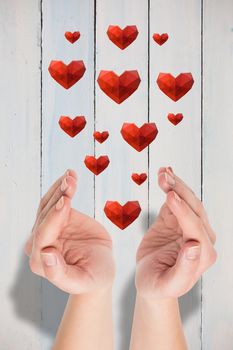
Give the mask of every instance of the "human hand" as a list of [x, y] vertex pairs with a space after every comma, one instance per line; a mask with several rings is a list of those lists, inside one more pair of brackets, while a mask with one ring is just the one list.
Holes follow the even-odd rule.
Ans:
[[216, 236], [208, 220], [207, 214], [200, 200], [196, 197], [194, 193], [179, 177], [175, 175], [170, 167], [166, 168], [159, 168], [158, 177], [158, 183], [162, 190], [167, 194], [165, 203], [163, 204], [155, 221], [151, 226], [145, 235], [138, 249], [136, 258], [137, 264], [135, 282], [138, 293], [145, 297], [160, 298], [176, 298], [184, 294], [190, 290], [198, 280], [204, 271], [205, 271], [216, 261], [217, 253], [214, 247]]
[[103, 226], [94, 219], [72, 208], [71, 207], [71, 200], [76, 190], [77, 177], [74, 170], [69, 170], [55, 182], [41, 200], [36, 216], [36, 219], [29, 238], [25, 245], [25, 252], [29, 257], [29, 264], [32, 272], [46, 278], [52, 283], [64, 291], [73, 294], [101, 292], [111, 287], [114, 276], [114, 264], [112, 252], [112, 242], [109, 235]]

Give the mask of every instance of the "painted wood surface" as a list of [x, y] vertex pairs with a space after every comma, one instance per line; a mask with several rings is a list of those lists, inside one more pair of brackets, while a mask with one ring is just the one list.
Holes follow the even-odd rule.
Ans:
[[[0, 132], [0, 160], [2, 189], [0, 198], [2, 212], [1, 221], [2, 227], [0, 296], [2, 301], [2, 323], [0, 329], [0, 349], [50, 349], [67, 299], [67, 295], [31, 273], [27, 265], [27, 259], [23, 254], [23, 244], [30, 231], [40, 197], [67, 168], [73, 168], [78, 172], [79, 186], [73, 201], [74, 207], [100, 220], [107, 228], [112, 236], [117, 264], [117, 273], [114, 290], [114, 312], [116, 349], [128, 349], [135, 293], [134, 282], [135, 251], [150, 222], [154, 220], [165, 198], [157, 184], [156, 175], [160, 166], [171, 165], [176, 171], [203, 200], [217, 234], [218, 262], [202, 278], [189, 293], [179, 300], [184, 327], [190, 350], [233, 349], [233, 305], [231, 298], [233, 279], [231, 272], [232, 221], [231, 208], [233, 164], [232, 147], [233, 134], [231, 86], [233, 81], [232, 54], [233, 26], [233, 4], [231, 0], [218, 1], [152, 0], [117, 1], [109, 0], [32, 1], [28, 0], [0, 2], [0, 64], [3, 68], [3, 77], [0, 81], [2, 121]], [[104, 94], [96, 81], [101, 70], [112, 70], [120, 75], [124, 70], [138, 70], [142, 81], [135, 93], [121, 104], [117, 104]], [[139, 219], [122, 232], [106, 218], [103, 210], [106, 200], [117, 200], [123, 204], [129, 200], [139, 200], [142, 210]], [[159, 131], [157, 138], [148, 148], [138, 153], [123, 140], [120, 130], [124, 122], [131, 122], [140, 126], [147, 121], [156, 123]], [[177, 102], [173, 102], [158, 89], [156, 80], [159, 72], [170, 72], [175, 76], [182, 72], [191, 72], [195, 81], [192, 90]], [[73, 60], [83, 60], [87, 69], [83, 78], [69, 90], [65, 90], [50, 77], [48, 67], [51, 60], [63, 60], [66, 64]], [[123, 27], [130, 24], [138, 25], [139, 37], [129, 47], [122, 51], [108, 39], [106, 32], [110, 23]], [[58, 122], [60, 115], [76, 116], [85, 115], [87, 122], [85, 129], [73, 140], [60, 129]], [[108, 154], [111, 163], [103, 173], [96, 177], [86, 168], [83, 162], [85, 155], [98, 155]], [[110, 137], [104, 144], [95, 143], [92, 135], [94, 130], [109, 130]], [[131, 172], [148, 172], [149, 178], [141, 187], [131, 181]], [[153, 32], [169, 33], [169, 40], [161, 48], [152, 40]], [[81, 31], [81, 38], [73, 46], [64, 37], [65, 31]], [[175, 127], [167, 119], [167, 113], [183, 113], [185, 119]]]

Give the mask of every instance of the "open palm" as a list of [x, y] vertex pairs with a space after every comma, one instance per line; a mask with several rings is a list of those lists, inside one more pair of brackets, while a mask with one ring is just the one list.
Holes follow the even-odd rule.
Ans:
[[[205, 211], [200, 200], [195, 195], [193, 191], [179, 178], [172, 173], [170, 169], [161, 168], [158, 177], [158, 181], [161, 188], [168, 194], [165, 202], [162, 206], [156, 219], [145, 235], [138, 249], [137, 254], [136, 287], [141, 294], [152, 297], [177, 297], [186, 293], [196, 283], [200, 276], [216, 259], [217, 254], [213, 246], [215, 242], [216, 236], [210, 225]], [[170, 184], [166, 181], [170, 175]]]
[[[46, 278], [61, 289], [71, 294], [102, 291], [111, 285], [114, 275], [114, 264], [112, 254], [112, 242], [109, 235], [103, 226], [94, 219], [72, 208], [71, 207], [71, 199], [75, 192], [76, 188], [76, 175], [74, 171], [70, 170], [68, 176], [67, 174], [56, 181], [43, 198], [38, 209], [36, 220], [30, 236], [25, 246], [25, 251], [30, 257], [29, 263], [32, 271]], [[63, 202], [63, 206], [57, 210], [56, 205], [59, 199]], [[65, 177], [62, 189], [61, 184]]]

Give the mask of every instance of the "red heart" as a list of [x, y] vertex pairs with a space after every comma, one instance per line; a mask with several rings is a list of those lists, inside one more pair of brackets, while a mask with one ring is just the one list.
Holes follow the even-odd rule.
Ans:
[[124, 229], [132, 223], [139, 215], [141, 211], [141, 209], [140, 205], [138, 201], [130, 201], [126, 202], [123, 206], [118, 203], [120, 202], [114, 201], [107, 201], [104, 208], [104, 211], [107, 217], [117, 226], [121, 229], [123, 230]]
[[160, 35], [159, 33], [154, 33], [153, 36], [154, 41], [161, 46], [162, 45], [167, 41], [169, 37], [167, 33], [164, 33]]
[[63, 129], [69, 136], [73, 137], [75, 136], [83, 130], [86, 124], [86, 120], [84, 116], [78, 116], [73, 119], [73, 120], [69, 117], [67, 116], [61, 116], [59, 120], [59, 124], [62, 130]]
[[180, 73], [176, 78], [169, 73], [160, 73], [157, 79], [157, 83], [161, 91], [163, 92], [174, 101], [177, 101], [182, 97], [192, 88], [194, 81], [191, 73]]
[[183, 114], [179, 113], [177, 114], [169, 113], [167, 117], [169, 121], [175, 125], [176, 125], [181, 122], [183, 118]]
[[99, 75], [97, 80], [100, 87], [107, 95], [117, 103], [120, 104], [132, 94], [133, 94], [138, 87], [141, 81], [139, 74], [136, 70], [126, 71], [119, 76], [115, 72], [111, 71], [106, 71], [102, 70]]
[[68, 31], [66, 33], [65, 31], [65, 36], [68, 41], [73, 44], [74, 43], [80, 38], [80, 32], [78, 31], [73, 32], [73, 33]]
[[131, 176], [132, 180], [137, 184], [140, 185], [145, 182], [147, 178], [147, 174], [146, 173], [136, 174], [138, 173], [133, 173]]
[[109, 136], [109, 135], [108, 131], [98, 132], [100, 131], [95, 131], [93, 134], [93, 135], [96, 141], [97, 140], [99, 143], [103, 143]]
[[93, 156], [86, 156], [84, 162], [87, 168], [91, 171], [96, 175], [98, 175], [108, 166], [110, 162], [108, 156], [101, 156], [97, 159]]
[[121, 130], [121, 133], [126, 142], [128, 143], [139, 152], [141, 151], [151, 143], [156, 137], [158, 133], [158, 130], [155, 123], [147, 123], [143, 124], [139, 129], [134, 123], [124, 123]]
[[48, 69], [52, 78], [66, 89], [68, 89], [76, 83], [84, 74], [86, 69], [83, 61], [72, 61], [67, 65], [65, 64], [61, 61], [56, 61], [52, 60], [50, 64]]
[[108, 36], [111, 41], [122, 50], [129, 46], [137, 37], [138, 35], [138, 31], [136, 26], [135, 25], [127, 26], [123, 29], [122, 30], [119, 26], [115, 26], [111, 25], [108, 27], [107, 34]]

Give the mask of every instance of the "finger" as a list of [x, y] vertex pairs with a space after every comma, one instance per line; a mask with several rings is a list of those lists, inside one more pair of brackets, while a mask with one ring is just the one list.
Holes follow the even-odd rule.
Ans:
[[189, 240], [193, 240], [198, 241], [202, 244], [201, 255], [201, 259], [204, 267], [208, 262], [209, 258], [216, 254], [216, 252], [208, 235], [202, 221], [201, 220], [188, 205], [185, 201], [178, 196], [176, 192], [170, 190], [167, 194], [166, 202], [170, 209], [176, 217], [179, 224], [181, 228], [183, 233], [184, 243]]
[[176, 261], [176, 264], [165, 272], [163, 274], [160, 281], [161, 285], [161, 288], [165, 288], [167, 296], [172, 297], [179, 297], [183, 295], [189, 291], [194, 285], [196, 283], [200, 276], [198, 269], [200, 264], [201, 246], [200, 242], [192, 241], [188, 241], [181, 248]]
[[189, 187], [178, 177], [170, 170], [172, 168], [160, 168], [161, 170], [159, 171], [158, 180], [159, 185], [164, 191], [166, 194], [171, 189], [177, 193], [182, 199], [186, 201], [193, 211], [202, 219], [211, 240], [214, 245], [216, 239], [216, 235], [211, 226], [208, 219], [208, 216], [203, 205], [201, 201]]
[[71, 169], [68, 169], [62, 176], [58, 178], [41, 199], [40, 204], [38, 209], [37, 214], [39, 214], [47, 204], [50, 199], [54, 193], [61, 185], [63, 179], [67, 176], [71, 176], [77, 180], [77, 175], [75, 171]]
[[73, 196], [76, 190], [77, 185], [75, 184], [77, 183], [75, 178], [71, 176], [66, 176], [63, 180], [61, 184], [54, 193], [49, 200], [41, 212], [38, 217], [37, 224], [38, 224], [42, 221], [49, 211], [60, 198], [63, 194], [71, 199], [72, 199]]
[[41, 265], [40, 252], [42, 249], [48, 246], [54, 245], [58, 238], [60, 233], [67, 223], [69, 218], [71, 201], [67, 196], [62, 196], [56, 204], [50, 210], [46, 216], [41, 223], [36, 229], [34, 233], [32, 248], [29, 263], [31, 270], [35, 273], [40, 274], [44, 273]]
[[85, 273], [80, 269], [76, 266], [70, 265], [67, 264], [59, 250], [53, 247], [47, 247], [41, 251], [41, 260], [44, 273], [44, 277], [45, 277], [52, 283], [59, 288], [66, 292], [74, 294], [83, 293], [87, 291], [89, 287], [89, 283]]

